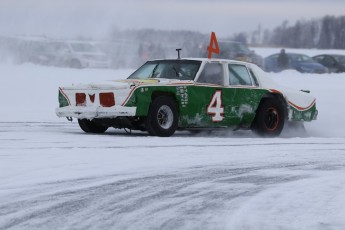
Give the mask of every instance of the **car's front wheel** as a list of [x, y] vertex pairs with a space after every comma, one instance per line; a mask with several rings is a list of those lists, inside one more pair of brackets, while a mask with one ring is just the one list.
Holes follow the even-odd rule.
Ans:
[[150, 107], [146, 121], [146, 128], [150, 135], [165, 137], [170, 136], [174, 134], [178, 126], [178, 110], [176, 102], [170, 97], [166, 96], [160, 96], [155, 98]]
[[91, 120], [85, 119], [78, 119], [78, 122], [80, 127], [84, 132], [89, 133], [104, 133], [108, 128], [109, 127], [103, 126]]
[[252, 129], [253, 131], [261, 136], [272, 137], [279, 136], [284, 126], [285, 119], [284, 108], [282, 104], [281, 104], [279, 100], [272, 98], [268, 98], [263, 101], [260, 104], [256, 114], [256, 116], [254, 120], [252, 125]]

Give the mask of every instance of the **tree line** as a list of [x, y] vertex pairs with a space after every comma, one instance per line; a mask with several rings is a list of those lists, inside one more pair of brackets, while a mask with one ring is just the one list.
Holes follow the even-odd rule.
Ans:
[[244, 41], [252, 44], [256, 44], [268, 46], [278, 46], [290, 48], [308, 48], [331, 49], [345, 49], [345, 16], [325, 16], [321, 19], [303, 20], [299, 20], [293, 25], [289, 26], [288, 21], [284, 21], [281, 25], [271, 30], [263, 30], [259, 24], [258, 29], [248, 34], [244, 33], [235, 34], [232, 38]]
[[[253, 45], [270, 46], [276, 46], [290, 48], [308, 48], [331, 49], [345, 49], [345, 16], [331, 16], [327, 15], [319, 19], [303, 20], [299, 20], [291, 26], [287, 20], [272, 30], [265, 29], [259, 24], [257, 29], [249, 33], [245, 32], [237, 33], [223, 39], [233, 40]], [[195, 31], [183, 30], [174, 30], [170, 31], [164, 30], [147, 29], [133, 30], [118, 30], [117, 28], [113, 28], [109, 38], [112, 40], [129, 40], [139, 42], [153, 43], [172, 48], [176, 47], [193, 50], [202, 43], [208, 41], [210, 35]]]

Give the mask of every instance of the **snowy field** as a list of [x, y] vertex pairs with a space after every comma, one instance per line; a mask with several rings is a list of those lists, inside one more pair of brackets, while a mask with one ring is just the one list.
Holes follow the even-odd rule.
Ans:
[[[56, 117], [58, 86], [81, 82], [85, 83], [126, 78], [133, 70], [107, 70], [87, 69], [79, 70], [29, 65], [0, 64], [0, 229], [188, 229], [279, 230], [345, 229], [345, 125], [342, 119], [345, 113], [345, 74], [302, 74], [291, 70], [276, 74], [268, 74], [280, 84], [299, 89], [309, 89], [317, 98], [318, 120], [306, 124], [307, 133], [298, 133], [285, 130], [279, 138], [259, 138], [248, 131], [219, 131], [209, 134], [192, 136], [187, 132], [178, 132], [170, 138], [151, 137], [141, 132], [128, 134], [122, 130], [109, 129], [105, 134], [99, 135], [86, 134], [81, 131], [76, 121], [71, 122]], [[266, 56], [280, 50], [256, 48], [256, 53]], [[313, 55], [325, 52], [318, 50], [296, 50], [302, 53]]]

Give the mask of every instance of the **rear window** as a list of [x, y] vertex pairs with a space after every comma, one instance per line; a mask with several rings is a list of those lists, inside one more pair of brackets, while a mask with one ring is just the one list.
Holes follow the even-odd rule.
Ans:
[[230, 64], [228, 65], [229, 71], [229, 84], [232, 85], [239, 85], [252, 86], [253, 84], [252, 79], [248, 70], [246, 66], [237, 64]]

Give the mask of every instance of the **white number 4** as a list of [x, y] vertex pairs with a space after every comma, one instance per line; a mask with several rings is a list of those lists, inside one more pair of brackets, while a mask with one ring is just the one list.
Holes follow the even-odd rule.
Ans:
[[207, 108], [207, 113], [212, 115], [212, 122], [219, 122], [223, 120], [224, 118], [224, 108], [222, 105], [222, 92], [221, 90], [217, 90], [213, 95], [211, 100]]

